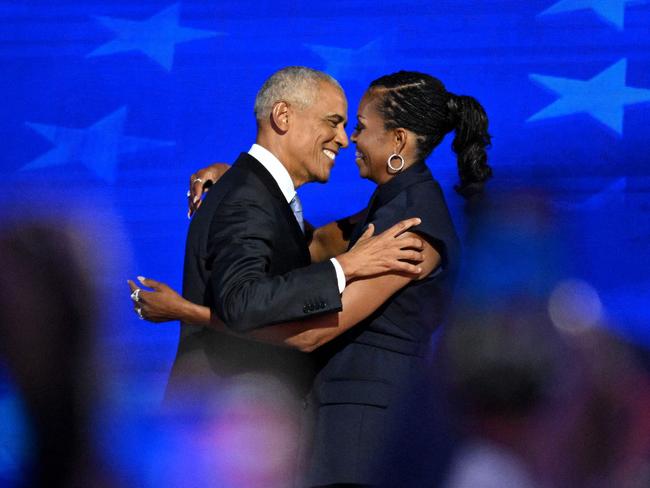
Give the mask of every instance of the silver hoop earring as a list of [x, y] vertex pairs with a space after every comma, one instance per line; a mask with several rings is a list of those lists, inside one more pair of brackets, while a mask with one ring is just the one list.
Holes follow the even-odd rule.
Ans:
[[[405, 162], [404, 158], [401, 155], [394, 153], [388, 157], [387, 164], [388, 167], [391, 171], [396, 173], [401, 171], [404, 168]], [[392, 163], [391, 163], [394, 158], [398, 158], [400, 159], [400, 163], [399, 167], [393, 167]]]

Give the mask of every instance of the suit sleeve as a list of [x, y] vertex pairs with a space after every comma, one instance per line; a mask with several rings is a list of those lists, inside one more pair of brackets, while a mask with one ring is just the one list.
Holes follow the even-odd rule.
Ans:
[[210, 230], [208, 265], [212, 267], [210, 282], [216, 313], [228, 327], [237, 332], [247, 332], [264, 326], [304, 319], [317, 315], [341, 310], [341, 300], [338, 290], [336, 272], [331, 262], [327, 261], [296, 269], [281, 275], [271, 275], [269, 271], [275, 247], [283, 241], [273, 220], [273, 215], [258, 200], [237, 198], [222, 202], [213, 219]]
[[445, 270], [450, 267], [455, 267], [459, 258], [459, 243], [443, 193], [437, 183], [431, 187], [424, 186], [420, 190], [408, 196], [406, 208], [402, 212], [400, 219], [404, 219], [417, 216], [421, 218], [421, 224], [413, 228], [413, 232], [420, 234], [434, 247], [441, 257], [441, 268]]

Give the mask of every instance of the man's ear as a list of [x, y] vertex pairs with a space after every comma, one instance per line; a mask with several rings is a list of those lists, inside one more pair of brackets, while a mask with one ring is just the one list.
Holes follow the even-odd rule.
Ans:
[[289, 104], [285, 101], [277, 101], [273, 106], [270, 116], [270, 121], [273, 129], [283, 134], [287, 132], [289, 124], [290, 113], [290, 109]]

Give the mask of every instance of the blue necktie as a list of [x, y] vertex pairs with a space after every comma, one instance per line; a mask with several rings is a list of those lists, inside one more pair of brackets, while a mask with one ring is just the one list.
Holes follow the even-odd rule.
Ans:
[[304, 232], [304, 228], [303, 211], [301, 203], [297, 193], [290, 202], [290, 206], [303, 234]]

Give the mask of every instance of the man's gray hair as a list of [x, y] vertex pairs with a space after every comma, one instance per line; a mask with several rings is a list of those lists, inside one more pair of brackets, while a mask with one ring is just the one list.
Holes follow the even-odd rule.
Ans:
[[275, 103], [279, 101], [284, 101], [296, 105], [301, 109], [309, 107], [315, 100], [319, 82], [328, 82], [342, 90], [337, 80], [325, 73], [311, 68], [300, 66], [290, 66], [277, 71], [266, 80], [256, 96], [254, 110], [255, 116], [258, 121], [268, 118]]

